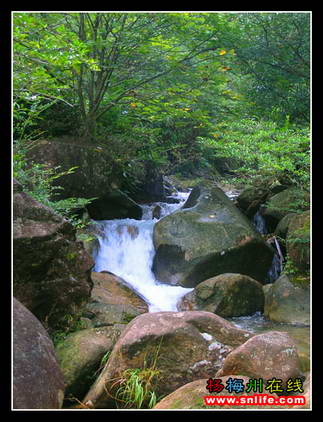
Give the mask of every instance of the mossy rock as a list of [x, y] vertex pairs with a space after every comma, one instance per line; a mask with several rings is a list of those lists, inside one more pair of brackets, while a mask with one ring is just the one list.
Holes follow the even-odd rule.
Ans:
[[286, 215], [279, 221], [279, 222], [274, 232], [275, 235], [278, 236], [283, 239], [287, 239], [286, 238], [288, 231], [289, 225], [292, 220], [297, 214], [295, 213], [290, 213]]
[[269, 232], [273, 232], [276, 228], [280, 220], [288, 214], [293, 213], [299, 213], [302, 211], [308, 210], [310, 205], [310, 196], [309, 192], [300, 189], [295, 187], [291, 187], [273, 196], [268, 200], [266, 204], [266, 208], [263, 214], [267, 224]]
[[121, 324], [113, 326], [108, 326], [97, 328], [84, 329], [70, 334], [62, 341], [58, 343], [55, 349], [57, 359], [64, 376], [66, 387], [66, 398], [71, 396], [81, 400], [97, 377], [100, 367], [100, 363], [102, 359], [107, 353], [111, 352], [113, 347], [125, 326]]
[[269, 193], [269, 189], [264, 188], [260, 187], [251, 187], [242, 191], [236, 200], [237, 200], [238, 205], [241, 209], [246, 211], [254, 201], [258, 201], [263, 202], [265, 201]]
[[284, 273], [272, 284], [270, 289], [265, 294], [264, 315], [272, 321], [289, 323], [294, 324], [301, 324], [308, 325], [310, 322], [310, 291], [308, 287], [304, 288], [296, 285], [295, 280], [293, 284], [290, 279]]
[[288, 229], [286, 240], [286, 247], [288, 256], [292, 263], [295, 268], [300, 272], [308, 271], [310, 267], [310, 211], [306, 211], [293, 217], [289, 224]]
[[222, 274], [204, 281], [199, 284], [195, 287], [194, 291], [189, 293], [182, 298], [178, 306], [179, 310], [202, 310], [214, 313], [222, 317], [229, 317], [249, 315], [253, 314], [258, 311], [263, 311], [264, 301], [264, 294], [260, 283], [245, 275], [228, 273]]
[[202, 281], [214, 276], [225, 273], [238, 273], [247, 275], [260, 282], [264, 283], [267, 272], [271, 265], [273, 254], [273, 250], [260, 236], [249, 221], [228, 198], [220, 188], [205, 185], [195, 187], [186, 202], [180, 210], [159, 220], [154, 228], [154, 242], [156, 250], [153, 264], [153, 268], [158, 280], [166, 283], [188, 287], [193, 287]]

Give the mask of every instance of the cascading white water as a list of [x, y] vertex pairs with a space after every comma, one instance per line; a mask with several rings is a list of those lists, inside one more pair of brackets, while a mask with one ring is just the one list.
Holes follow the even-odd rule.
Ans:
[[158, 219], [152, 219], [153, 208], [158, 205], [160, 206], [160, 218], [161, 218], [181, 207], [189, 194], [180, 192], [177, 197], [181, 201], [175, 204], [159, 203], [143, 206], [143, 220], [128, 219], [116, 220], [107, 220], [98, 222], [104, 231], [104, 236], [99, 237], [100, 247], [96, 258], [95, 271], [99, 272], [104, 270], [109, 271], [122, 278], [131, 285], [134, 290], [148, 303], [150, 312], [167, 311], [177, 311], [177, 303], [181, 297], [194, 289], [177, 286], [172, 286], [158, 282], [152, 270], [152, 265], [155, 252], [153, 242], [153, 228]]
[[[179, 209], [188, 197], [189, 192], [177, 192], [169, 197], [180, 202], [176, 203], [168, 203], [158, 202], [148, 205], [142, 205], [143, 213], [142, 220], [128, 219], [97, 221], [105, 235], [98, 237], [100, 245], [99, 250], [95, 258], [95, 265], [94, 272], [109, 271], [122, 278], [148, 303], [150, 312], [167, 311], [177, 311], [177, 303], [181, 297], [194, 289], [169, 285], [159, 282], [152, 271], [152, 267], [155, 251], [153, 243], [153, 229], [158, 219], [153, 217], [154, 208], [159, 206], [159, 219]], [[267, 275], [267, 282], [272, 282], [277, 279], [281, 271], [281, 263], [276, 253], [272, 265]], [[258, 212], [253, 219], [256, 230], [263, 234], [267, 232], [265, 221]], [[236, 193], [227, 192], [227, 196], [232, 200], [236, 197]]]
[[[265, 281], [268, 283], [272, 283], [277, 280], [280, 275], [282, 271], [282, 266], [283, 258], [278, 241], [274, 236], [273, 238], [266, 241], [269, 243], [271, 243], [275, 250], [276, 251], [273, 257], [272, 264], [268, 271]], [[268, 233], [266, 222], [260, 211], [257, 211], [253, 218], [253, 223], [256, 229], [259, 233], [264, 235]]]
[[262, 234], [267, 234], [267, 229], [265, 220], [259, 211], [257, 211], [253, 218], [253, 223], [257, 231]]

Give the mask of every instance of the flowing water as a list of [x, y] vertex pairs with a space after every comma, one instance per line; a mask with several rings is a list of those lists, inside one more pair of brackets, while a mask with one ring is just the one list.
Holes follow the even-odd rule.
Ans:
[[167, 311], [177, 311], [177, 303], [181, 297], [192, 290], [178, 286], [172, 286], [159, 282], [152, 271], [152, 265], [155, 252], [153, 241], [153, 232], [154, 226], [158, 220], [157, 218], [152, 218], [154, 209], [159, 206], [159, 219], [175, 211], [181, 207], [189, 195], [189, 192], [178, 192], [172, 195], [172, 199], [178, 201], [177, 203], [164, 203], [158, 202], [148, 205], [142, 205], [143, 213], [142, 220], [127, 219], [117, 220], [108, 220], [96, 222], [104, 232], [104, 236], [99, 237], [100, 248], [95, 260], [96, 262], [94, 271], [99, 272], [105, 270], [109, 271], [122, 278], [129, 283], [132, 287], [148, 304], [150, 312]]
[[[154, 226], [159, 219], [179, 209], [184, 203], [190, 192], [175, 192], [170, 198], [178, 203], [166, 203], [158, 202], [148, 205], [142, 205], [143, 213], [142, 220], [127, 219], [98, 221], [97, 224], [105, 233], [98, 238], [100, 245], [98, 253], [95, 258], [96, 263], [94, 270], [98, 272], [105, 270], [113, 273], [127, 281], [132, 287], [148, 304], [150, 312], [167, 311], [177, 311], [177, 303], [181, 297], [194, 289], [167, 285], [158, 281], [152, 271], [152, 265], [155, 252], [153, 241], [153, 232]], [[266, 320], [260, 312], [250, 316], [231, 318], [227, 319], [238, 327], [258, 334], [270, 330], [287, 331], [296, 342], [299, 352], [308, 357], [310, 353], [310, 328], [288, 324], [281, 324]], [[278, 278], [281, 270], [281, 260], [277, 252], [274, 257], [272, 266], [268, 272], [267, 281], [272, 282]], [[257, 230], [263, 234], [267, 232], [264, 220], [260, 214], [256, 214], [253, 222]], [[227, 192], [227, 196], [234, 201], [237, 192]], [[158, 218], [153, 218], [155, 207], [159, 207]], [[273, 246], [277, 248], [273, 241]]]
[[[275, 251], [270, 269], [268, 271], [266, 278], [266, 283], [272, 283], [279, 278], [282, 271], [283, 256], [282, 255], [279, 244], [276, 238], [272, 236], [272, 238], [266, 241], [271, 244], [271, 245]], [[254, 216], [252, 221], [255, 228], [260, 234], [264, 235], [268, 233], [268, 232], [265, 220], [262, 215], [260, 211], [258, 211]]]
[[[302, 364], [305, 371], [309, 370], [310, 344], [310, 327], [301, 325], [274, 322], [267, 319], [259, 312], [258, 312], [253, 315], [240, 317], [229, 318], [228, 320], [238, 327], [258, 334], [268, 331], [283, 331], [288, 333], [295, 342], [300, 356], [302, 356], [305, 363]], [[271, 267], [268, 271], [266, 278], [266, 283], [272, 283], [279, 278], [282, 271], [283, 256], [280, 248], [279, 243], [275, 237], [271, 237], [267, 242], [271, 244], [275, 251]], [[252, 221], [257, 231], [261, 234], [267, 234], [268, 232], [265, 220], [259, 211], [254, 216]]]
[[309, 326], [274, 322], [267, 319], [260, 312], [256, 312], [255, 314], [249, 316], [226, 318], [229, 321], [239, 328], [252, 332], [256, 334], [260, 334], [269, 331], [280, 331], [287, 332], [289, 335], [295, 342], [301, 361], [301, 366], [303, 371], [306, 372], [309, 370], [311, 350], [310, 343], [311, 345], [311, 331]]
[[[150, 312], [165, 311], [177, 311], [177, 303], [181, 297], [193, 289], [179, 286], [172, 286], [159, 282], [152, 271], [153, 260], [155, 252], [153, 242], [153, 234], [154, 226], [159, 219], [179, 209], [185, 202], [190, 192], [182, 192], [176, 191], [167, 198], [173, 203], [159, 202], [141, 206], [143, 211], [142, 220], [128, 219], [103, 220], [95, 222], [104, 234], [98, 237], [99, 243], [99, 250], [95, 258], [95, 265], [94, 272], [109, 271], [122, 278], [148, 303]], [[267, 282], [273, 282], [280, 274], [279, 260], [275, 254], [273, 264], [268, 273]], [[257, 231], [266, 231], [265, 223], [261, 215], [256, 214], [254, 221]], [[233, 201], [239, 193], [235, 191], [230, 191], [225, 194]], [[158, 218], [154, 218], [157, 206]]]
[[266, 223], [264, 219], [259, 211], [257, 211], [253, 218], [253, 223], [257, 231], [261, 234], [267, 234], [267, 230]]

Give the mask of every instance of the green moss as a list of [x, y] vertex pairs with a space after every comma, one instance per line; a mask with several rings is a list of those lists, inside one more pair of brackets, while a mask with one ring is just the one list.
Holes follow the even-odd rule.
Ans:
[[70, 261], [76, 258], [77, 257], [77, 253], [75, 252], [71, 252], [66, 254], [66, 259]]
[[306, 243], [310, 241], [310, 219], [306, 218], [303, 222], [302, 226], [292, 231], [291, 233], [293, 237], [292, 237], [287, 241], [292, 242]]
[[310, 277], [306, 274], [297, 274], [299, 275], [290, 276], [290, 280], [296, 287], [307, 288], [310, 286]]
[[62, 325], [65, 327], [62, 329], [50, 331], [49, 334], [53, 342], [55, 347], [60, 343], [65, 340], [68, 334], [87, 328], [86, 324], [85, 322], [81, 320], [81, 311], [80, 311], [75, 314], [69, 314], [65, 315], [62, 319]]
[[203, 398], [198, 397], [194, 402], [193, 400], [192, 407], [190, 408], [195, 409], [210, 409], [210, 406], [206, 406], [204, 403], [204, 402]]
[[127, 324], [133, 320], [137, 315], [132, 314], [134, 313], [129, 313], [125, 312], [122, 315], [122, 319], [121, 323]]

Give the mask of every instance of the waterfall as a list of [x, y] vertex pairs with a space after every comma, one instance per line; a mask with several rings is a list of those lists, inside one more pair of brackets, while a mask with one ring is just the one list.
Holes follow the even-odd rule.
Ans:
[[267, 234], [267, 229], [265, 220], [261, 214], [260, 211], [257, 211], [253, 218], [253, 223], [257, 231], [262, 234]]
[[[282, 271], [283, 256], [280, 248], [279, 243], [275, 237], [270, 238], [266, 241], [271, 244], [275, 250], [275, 253], [272, 262], [271, 266], [268, 271], [265, 282], [269, 283], [273, 283], [276, 279], [277, 280], [280, 275]], [[254, 225], [256, 230], [261, 234], [267, 234], [268, 232], [265, 220], [262, 215], [260, 209], [254, 216], [252, 221]]]
[[[185, 202], [190, 192], [177, 192], [168, 197], [173, 202], [158, 202], [142, 205], [143, 213], [142, 220], [126, 219], [105, 220], [96, 222], [102, 234], [98, 238], [100, 247], [95, 258], [95, 272], [108, 271], [122, 278], [147, 302], [150, 312], [167, 311], [177, 311], [177, 304], [181, 297], [194, 289], [178, 286], [172, 286], [158, 281], [152, 270], [153, 259], [155, 254], [153, 242], [153, 234], [154, 226], [159, 219], [179, 209]], [[274, 256], [272, 265], [267, 276], [267, 282], [273, 282], [280, 276], [282, 257], [278, 253]], [[255, 228], [262, 234], [267, 233], [266, 224], [261, 214], [257, 213], [254, 217]], [[230, 199], [234, 199], [235, 195], [226, 194]], [[276, 248], [278, 243], [276, 240]]]
[[189, 192], [185, 193], [179, 193], [178, 198], [179, 203], [171, 204], [158, 202], [150, 205], [143, 205], [143, 220], [125, 219], [100, 221], [96, 223], [104, 230], [104, 235], [99, 238], [100, 247], [97, 255], [94, 271], [99, 272], [105, 270], [113, 273], [122, 278], [132, 286], [133, 290], [143, 297], [149, 306], [149, 312], [168, 311], [177, 311], [177, 303], [181, 297], [194, 289], [177, 286], [172, 286], [159, 282], [152, 271], [152, 265], [155, 252], [153, 241], [153, 228], [158, 219], [152, 217], [153, 211], [156, 206], [160, 206], [160, 218], [172, 212], [181, 207], [188, 196]]

